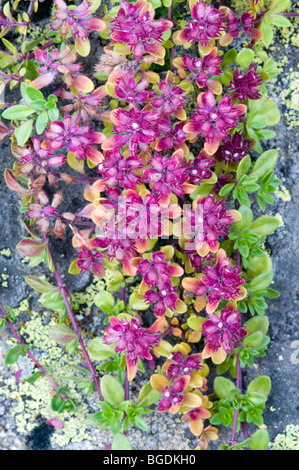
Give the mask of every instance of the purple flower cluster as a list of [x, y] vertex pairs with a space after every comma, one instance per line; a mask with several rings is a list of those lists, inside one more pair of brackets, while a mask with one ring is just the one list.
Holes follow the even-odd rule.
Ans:
[[149, 351], [158, 343], [159, 339], [158, 333], [164, 325], [164, 318], [159, 318], [150, 328], [144, 328], [139, 320], [135, 318], [127, 319], [121, 319], [110, 315], [109, 319], [110, 325], [105, 329], [104, 342], [107, 344], [115, 344], [115, 352], [119, 354], [125, 351], [126, 355], [126, 361], [129, 381], [132, 381], [137, 372], [138, 363], [138, 359], [144, 359], [151, 360], [152, 356]]

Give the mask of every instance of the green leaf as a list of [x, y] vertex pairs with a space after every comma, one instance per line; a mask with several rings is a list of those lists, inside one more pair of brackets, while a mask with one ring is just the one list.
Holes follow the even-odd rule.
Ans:
[[221, 399], [227, 398], [228, 394], [234, 389], [236, 388], [234, 383], [229, 379], [222, 377], [216, 377], [214, 381], [214, 390], [217, 395]]
[[272, 216], [265, 215], [265, 216], [258, 217], [258, 218], [254, 220], [250, 226], [250, 231], [255, 233], [261, 236], [266, 236], [272, 233], [278, 228], [280, 223], [278, 219], [276, 217]]
[[274, 275], [273, 272], [266, 272], [257, 276], [250, 282], [249, 287], [250, 291], [253, 292], [257, 292], [262, 290], [266, 288], [272, 283]]
[[10, 348], [5, 357], [5, 364], [9, 365], [13, 364], [17, 361], [19, 357], [22, 352], [22, 345], [15, 345], [17, 346]]
[[52, 291], [57, 289], [56, 287], [48, 282], [37, 277], [32, 275], [29, 275], [25, 276], [25, 282], [31, 287], [38, 292], [42, 293]]
[[247, 206], [241, 205], [237, 211], [241, 213], [242, 217], [243, 218], [239, 221], [234, 223], [233, 225], [236, 231], [241, 232], [245, 229], [249, 227], [252, 222], [253, 218], [253, 214], [251, 209]]
[[38, 117], [36, 120], [35, 126], [37, 134], [40, 135], [43, 133], [47, 125], [49, 120], [47, 111], [43, 111]]
[[104, 290], [103, 290], [96, 295], [94, 301], [95, 305], [101, 310], [106, 313], [110, 313], [112, 310], [114, 306], [115, 302], [114, 297], [111, 293]]
[[263, 20], [260, 25], [259, 28], [260, 30], [263, 34], [262, 42], [263, 42], [265, 46], [269, 46], [273, 41], [274, 34], [272, 26], [269, 24], [264, 20]]
[[115, 435], [112, 444], [112, 450], [132, 450], [132, 445], [130, 441], [124, 434], [120, 433], [119, 433]]
[[245, 68], [248, 68], [250, 64], [253, 60], [255, 56], [255, 52], [252, 49], [244, 48], [240, 50], [236, 57], [236, 62], [241, 66]]
[[257, 348], [261, 343], [263, 339], [263, 334], [261, 331], [257, 331], [249, 335], [243, 339], [243, 345], [246, 347], [253, 348]]
[[[249, 108], [250, 110], [248, 120], [248, 126], [256, 128], [254, 129], [259, 129], [263, 127], [271, 126], [275, 126], [280, 120], [280, 113], [279, 109], [277, 105], [273, 100], [264, 97], [259, 100], [249, 100]], [[265, 122], [259, 126], [258, 126], [256, 121], [261, 119]]]
[[266, 334], [268, 330], [269, 326], [269, 320], [267, 316], [254, 316], [246, 322], [245, 323], [244, 325], [249, 335], [258, 331], [263, 332], [261, 333]]
[[238, 166], [237, 173], [237, 179], [240, 180], [248, 171], [251, 165], [251, 159], [249, 155], [246, 155], [241, 161]]
[[254, 392], [259, 393], [265, 396], [266, 398], [269, 394], [271, 389], [271, 381], [269, 377], [265, 375], [266, 376], [261, 376], [257, 377], [250, 382], [247, 388], [248, 393], [249, 392]]
[[70, 329], [67, 325], [63, 324], [59, 325], [56, 325], [49, 328], [48, 332], [50, 337], [52, 338], [59, 343], [64, 344], [66, 344], [78, 338], [77, 334]]
[[253, 434], [250, 439], [250, 449], [253, 450], [266, 450], [268, 446], [269, 442], [269, 436], [267, 431], [263, 429], [260, 429]]
[[148, 432], [148, 426], [146, 421], [140, 416], [136, 416], [135, 421], [135, 425], [139, 427], [142, 431], [147, 432]]
[[87, 348], [90, 358], [95, 361], [102, 361], [108, 359], [115, 352], [113, 347], [104, 343], [103, 344], [103, 339], [99, 337], [92, 339]]
[[6, 119], [13, 120], [21, 120], [26, 118], [31, 114], [36, 111], [34, 108], [28, 106], [22, 105], [15, 105], [8, 108], [2, 113], [2, 117]]
[[102, 394], [105, 401], [114, 406], [116, 406], [121, 403], [124, 397], [124, 391], [123, 387], [120, 383], [114, 376], [110, 375], [104, 375], [101, 379], [100, 385]]
[[26, 379], [26, 380], [29, 384], [33, 384], [39, 377], [43, 375], [42, 372], [38, 371], [37, 371], [31, 375], [31, 376]]
[[19, 146], [23, 146], [27, 142], [31, 135], [33, 127], [33, 124], [34, 120], [30, 119], [21, 124], [20, 126], [16, 128], [14, 133], [16, 137], [17, 142]]
[[290, 3], [290, 0], [273, 0], [271, 3], [270, 8], [271, 6], [270, 13], [271, 15], [274, 11], [276, 13], [280, 13], [286, 10], [288, 7]]
[[52, 398], [51, 402], [51, 406], [52, 410], [59, 413], [63, 411], [64, 407], [64, 401], [60, 395], [56, 395]]
[[149, 303], [147, 302], [142, 298], [138, 297], [138, 295], [135, 290], [130, 296], [129, 301], [129, 305], [132, 309], [137, 310], [148, 310], [149, 308]]
[[226, 196], [234, 187], [234, 183], [229, 183], [225, 185], [221, 188], [221, 189], [219, 193], [220, 196]]
[[139, 395], [137, 404], [141, 404], [144, 406], [149, 406], [155, 403], [160, 399], [161, 395], [160, 393], [153, 389], [149, 381], [141, 388]]
[[27, 96], [33, 101], [38, 100], [43, 100], [44, 98], [44, 97], [41, 91], [33, 87], [27, 86], [26, 91]]
[[278, 151], [275, 149], [271, 149], [261, 154], [259, 158], [256, 161], [253, 167], [253, 169], [250, 175], [253, 176], [261, 177], [265, 175], [269, 170], [273, 170], [275, 167], [278, 160]]

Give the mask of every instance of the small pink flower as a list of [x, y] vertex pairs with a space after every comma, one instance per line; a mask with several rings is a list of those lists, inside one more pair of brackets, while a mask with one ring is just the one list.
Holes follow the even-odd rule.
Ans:
[[159, 342], [159, 337], [158, 333], [164, 325], [164, 318], [159, 318], [150, 328], [144, 328], [139, 320], [132, 318], [130, 320], [124, 319], [120, 319], [111, 315], [109, 318], [110, 325], [105, 329], [104, 342], [107, 344], [115, 344], [115, 352], [119, 354], [126, 351], [126, 361], [129, 381], [132, 381], [137, 372], [138, 359], [152, 360], [152, 356], [149, 351]]
[[260, 99], [262, 95], [258, 87], [264, 82], [260, 75], [257, 71], [257, 65], [251, 63], [248, 69], [245, 73], [235, 68], [233, 75], [233, 79], [230, 83], [228, 89], [232, 92], [234, 97], [243, 102], [247, 99], [256, 100]]
[[205, 296], [207, 294], [208, 298], [208, 302], [206, 306], [206, 310], [208, 314], [213, 313], [217, 308], [222, 299], [230, 301], [241, 300], [246, 296], [246, 290], [243, 286], [246, 280], [241, 277], [241, 269], [237, 266], [232, 266], [232, 260], [227, 257], [225, 252], [223, 249], [219, 249], [217, 253], [216, 262], [213, 266], [211, 263], [206, 264], [203, 269], [203, 275], [200, 279], [194, 278], [184, 278], [182, 282], [183, 287], [188, 291], [193, 292], [199, 297]]
[[241, 313], [229, 306], [226, 306], [221, 312], [220, 317], [214, 313], [212, 313], [208, 316], [208, 320], [201, 325], [202, 330], [205, 335], [205, 347], [204, 352], [210, 355], [217, 351], [221, 346], [227, 354], [228, 354], [241, 345], [241, 339], [247, 335], [246, 329], [241, 323]]
[[156, 127], [158, 116], [156, 112], [144, 110], [139, 110], [132, 108], [128, 110], [122, 109], [121, 108], [113, 112], [113, 121], [115, 125], [113, 129], [114, 136], [109, 138], [103, 143], [102, 148], [104, 150], [111, 150], [128, 144], [129, 151], [136, 154], [139, 148], [144, 151], [148, 150], [149, 146], [159, 134]]
[[144, 53], [152, 54], [163, 57], [165, 53], [162, 45], [163, 39], [163, 33], [172, 28], [172, 22], [162, 18], [158, 20], [153, 20], [155, 14], [154, 9], [150, 8], [145, 0], [137, 0], [134, 5], [124, 0], [121, 3], [117, 16], [111, 21], [111, 31], [110, 35], [112, 39], [112, 45], [119, 43], [124, 43], [128, 45], [131, 51], [136, 58], [142, 57]]
[[47, 424], [52, 425], [54, 427], [59, 428], [57, 429], [62, 429], [64, 426], [62, 422], [55, 418], [53, 418], [49, 420]]
[[101, 132], [92, 131], [89, 125], [80, 126], [80, 116], [76, 115], [70, 116], [66, 115], [62, 121], [53, 121], [49, 124], [48, 129], [45, 134], [47, 140], [44, 143], [44, 147], [53, 150], [53, 151], [67, 147], [67, 151], [74, 153], [81, 159], [85, 159], [87, 158], [93, 163], [97, 164], [101, 162], [103, 158], [102, 153], [97, 150], [93, 145], [101, 144], [106, 138]]
[[222, 27], [222, 22], [225, 15], [222, 10], [218, 10], [211, 5], [207, 4], [204, 1], [200, 0], [191, 7], [191, 13], [194, 20], [189, 22], [180, 33], [178, 36], [179, 41], [188, 43], [192, 43], [198, 40], [203, 47], [213, 47], [211, 40], [221, 37]]
[[247, 109], [246, 105], [238, 104], [234, 104], [230, 95], [226, 95], [217, 104], [213, 92], [209, 90], [209, 91], [199, 94], [197, 100], [198, 105], [191, 118], [191, 122], [185, 124], [184, 129], [187, 133], [195, 134], [199, 134], [206, 139], [204, 147], [207, 153], [210, 155], [214, 154], [217, 150], [221, 141], [227, 138], [228, 130], [237, 127], [238, 119], [241, 115], [245, 113]]

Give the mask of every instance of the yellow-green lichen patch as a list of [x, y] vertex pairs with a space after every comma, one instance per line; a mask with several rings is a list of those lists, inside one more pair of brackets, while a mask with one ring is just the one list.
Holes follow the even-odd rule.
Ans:
[[279, 227], [283, 227], [285, 226], [282, 216], [278, 213], [277, 213], [273, 216], [278, 219], [279, 223]]
[[[47, 421], [55, 417], [63, 423], [63, 429], [56, 429], [51, 438], [51, 445], [64, 446], [70, 443], [76, 443], [92, 439], [92, 434], [88, 431], [89, 427], [83, 422], [88, 416], [88, 405], [83, 399], [81, 392], [76, 387], [75, 382], [63, 378], [75, 375], [74, 365], [79, 365], [82, 360], [81, 354], [69, 355], [53, 340], [48, 336], [48, 328], [56, 323], [53, 317], [46, 326], [41, 316], [33, 311], [31, 316], [22, 329], [22, 336], [30, 346], [30, 350], [39, 357], [40, 363], [49, 370], [50, 374], [59, 386], [67, 386], [69, 390], [68, 397], [74, 401], [77, 407], [76, 413], [64, 412], [59, 414], [51, 410], [51, 400], [54, 390], [48, 379], [41, 375], [34, 384], [29, 384], [26, 380], [30, 374], [37, 370], [32, 362], [31, 372], [28, 371], [29, 358], [20, 358], [17, 363], [11, 366], [11, 375], [0, 389], [0, 394], [5, 395], [9, 401], [15, 400], [15, 405], [11, 411], [15, 421], [18, 433], [22, 435], [28, 435], [37, 425], [37, 415]], [[17, 384], [15, 382], [14, 373], [24, 366], [25, 360], [25, 370]]]
[[279, 434], [275, 437], [274, 442], [270, 444], [271, 451], [272, 450], [299, 450], [299, 425], [298, 425], [288, 424], [285, 429], [284, 433]]
[[281, 189], [276, 189], [275, 194], [276, 196], [284, 202], [288, 202], [291, 201], [291, 196], [290, 192], [286, 187], [282, 185], [280, 188]]
[[5, 248], [1, 250], [0, 253], [1, 256], [9, 257], [11, 256], [11, 252], [10, 248]]

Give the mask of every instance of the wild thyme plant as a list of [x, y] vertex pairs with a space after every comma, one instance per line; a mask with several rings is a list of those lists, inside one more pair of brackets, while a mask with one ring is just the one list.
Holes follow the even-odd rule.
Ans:
[[[265, 150], [265, 142], [275, 136], [274, 126], [280, 121], [280, 111], [268, 94], [268, 82], [278, 75], [277, 65], [266, 49], [273, 41], [275, 27], [290, 26], [289, 0], [248, 0], [248, 11], [241, 16], [223, 3], [199, 0], [160, 0], [114, 1], [110, 8], [100, 8], [100, 0], [86, 0], [70, 4], [63, 0], [54, 0], [50, 21], [39, 37], [34, 37], [33, 17], [39, 6], [39, 0], [27, 1], [28, 12], [18, 0], [4, 4], [1, 13], [0, 92], [14, 91], [15, 102], [2, 102], [1, 139], [10, 139], [12, 152], [16, 159], [13, 168], [5, 170], [6, 185], [18, 194], [23, 224], [29, 234], [16, 245], [32, 267], [45, 262], [56, 284], [30, 274], [24, 279], [37, 292], [44, 307], [59, 313], [59, 323], [48, 331], [50, 336], [62, 344], [71, 356], [80, 350], [84, 357], [83, 377], [73, 377], [86, 395], [98, 393], [99, 410], [90, 416], [91, 424], [110, 429], [114, 435], [111, 449], [131, 449], [127, 431], [133, 425], [147, 432], [146, 413], [171, 413], [189, 423], [196, 449], [208, 449], [209, 441], [218, 440], [218, 425], [231, 426], [231, 439], [221, 449], [267, 449], [269, 438], [263, 424], [263, 412], [271, 386], [270, 377], [258, 376], [244, 388], [241, 370], [254, 365], [255, 358], [265, 356], [269, 341], [268, 332], [267, 301], [280, 295], [271, 286], [273, 279], [271, 260], [264, 246], [266, 238], [279, 227], [279, 219], [266, 214], [280, 181], [275, 175], [278, 150]], [[102, 313], [105, 333], [86, 344], [76, 320], [74, 297], [62, 280], [53, 249], [53, 238], [67, 238], [77, 254], [68, 271], [77, 276], [90, 270], [99, 279], [111, 274], [107, 290], [99, 291], [94, 301]], [[57, 385], [32, 354], [13, 325], [16, 320], [12, 309], [1, 305], [1, 327], [10, 329], [18, 344], [6, 354], [6, 364], [15, 363], [20, 355], [29, 354], [39, 370], [28, 380], [34, 381], [44, 373], [53, 385], [52, 409], [57, 416], [65, 410], [76, 412], [76, 404], [68, 398], [68, 388], [64, 383]], [[81, 211], [74, 212], [72, 206], [62, 212], [60, 205], [69, 189], [83, 195]], [[130, 396], [130, 383], [148, 370], [152, 373], [135, 403]], [[84, 58], [92, 54], [94, 41], [105, 45], [99, 62], [86, 71]], [[217, 376], [212, 385], [208, 382], [209, 369], [215, 367]], [[249, 437], [248, 427], [251, 423], [260, 428]], [[265, 214], [255, 218], [257, 206]], [[236, 441], [240, 429], [244, 438]]]

